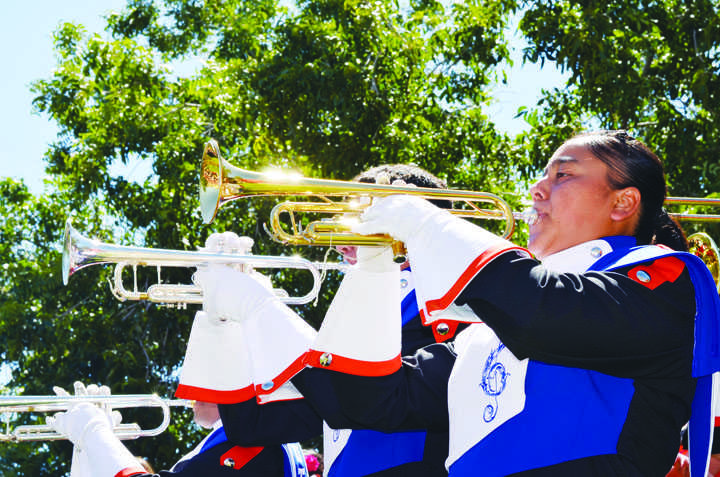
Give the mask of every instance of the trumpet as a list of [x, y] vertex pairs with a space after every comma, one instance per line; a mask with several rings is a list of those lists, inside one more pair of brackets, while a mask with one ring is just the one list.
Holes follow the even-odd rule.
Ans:
[[[202, 289], [194, 284], [171, 284], [161, 283], [161, 267], [199, 267], [212, 264], [237, 264], [242, 266], [244, 270], [256, 269], [305, 269], [312, 275], [312, 288], [307, 294], [300, 296], [290, 296], [283, 290], [275, 288], [275, 292], [285, 304], [305, 304], [317, 298], [321, 284], [321, 271], [346, 269], [348, 265], [341, 263], [326, 263], [312, 262], [300, 257], [270, 256], [218, 252], [182, 251], [117, 245], [105, 243], [83, 236], [67, 221], [65, 227], [62, 260], [62, 272], [63, 282], [66, 286], [70, 276], [81, 269], [93, 265], [111, 263], [116, 264], [110, 287], [112, 293], [119, 301], [132, 300], [146, 300], [172, 307], [185, 308], [187, 304], [202, 304], [203, 296]], [[150, 286], [144, 291], [138, 289], [137, 266], [155, 266], [157, 270], [157, 283]], [[130, 291], [124, 286], [123, 273], [126, 267], [133, 267], [133, 287]]]
[[[396, 261], [404, 262], [403, 245], [389, 236], [381, 234], [365, 236], [351, 233], [350, 225], [342, 220], [326, 220], [310, 223], [303, 231], [294, 217], [294, 212], [310, 212], [331, 214], [335, 216], [346, 217], [360, 214], [368, 204], [356, 199], [401, 194], [415, 195], [428, 199], [443, 200], [465, 204], [465, 208], [449, 208], [450, 213], [464, 218], [504, 220], [505, 226], [501, 234], [505, 238], [512, 236], [515, 226], [515, 219], [528, 219], [525, 213], [514, 213], [506, 201], [492, 193], [461, 190], [452, 190], [317, 179], [260, 173], [237, 168], [221, 157], [217, 142], [211, 139], [204, 147], [200, 178], [200, 207], [203, 220], [207, 224], [213, 221], [219, 208], [228, 202], [241, 198], [256, 196], [300, 196], [317, 197], [324, 202], [286, 202], [275, 207], [271, 213], [269, 234], [277, 241], [294, 245], [317, 245], [322, 246], [345, 245], [391, 245], [395, 251]], [[284, 230], [280, 217], [284, 213], [290, 214], [291, 232]], [[333, 202], [330, 197], [352, 199], [348, 202]], [[477, 203], [490, 204], [492, 209], [480, 208]]]
[[[113, 432], [120, 440], [126, 440], [159, 435], [167, 428], [170, 422], [170, 407], [192, 407], [192, 401], [163, 399], [153, 394], [145, 395], [118, 395], [104, 396], [100, 395], [68, 396], [0, 396], [0, 414], [25, 413], [31, 412], [40, 413], [68, 411], [72, 405], [86, 402], [102, 407], [113, 409], [148, 407], [159, 409], [162, 413], [162, 422], [154, 428], [144, 429], [135, 423], [127, 424], [121, 423], [114, 427]], [[11, 430], [9, 421], [6, 417], [6, 433], [0, 433], [0, 441], [9, 442], [32, 441], [51, 441], [68, 439], [64, 435], [57, 433], [50, 425], [24, 425], [18, 426]]]
[[[664, 204], [669, 206], [680, 205], [690, 205], [708, 207], [716, 207], [720, 206], [720, 198], [706, 198], [684, 197], [667, 197]], [[698, 222], [720, 222], [720, 215], [716, 214], [707, 214], [689, 213], [686, 212], [682, 213], [669, 213], [669, 215], [679, 221]]]

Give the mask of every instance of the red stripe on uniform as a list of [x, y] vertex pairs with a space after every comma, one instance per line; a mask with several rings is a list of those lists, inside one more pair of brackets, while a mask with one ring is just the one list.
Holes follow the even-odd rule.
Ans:
[[651, 263], [640, 265], [631, 269], [628, 273], [628, 277], [652, 290], [653, 290], [664, 283], [673, 282], [680, 276], [685, 267], [685, 263], [681, 259], [671, 256], [660, 258]]
[[250, 461], [262, 451], [264, 447], [245, 447], [235, 446], [220, 456], [220, 466], [231, 467], [234, 469], [240, 469]]

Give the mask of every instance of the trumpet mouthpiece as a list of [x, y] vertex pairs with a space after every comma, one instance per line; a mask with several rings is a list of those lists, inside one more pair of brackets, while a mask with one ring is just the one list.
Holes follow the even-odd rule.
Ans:
[[529, 225], [533, 225], [537, 222], [538, 218], [538, 214], [536, 210], [532, 207], [530, 207], [521, 212], [513, 213], [513, 215], [516, 220], [520, 220], [527, 223]]

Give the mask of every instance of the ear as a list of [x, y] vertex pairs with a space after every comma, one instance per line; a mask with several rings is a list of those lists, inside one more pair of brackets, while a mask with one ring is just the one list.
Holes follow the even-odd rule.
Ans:
[[638, 189], [634, 187], [629, 187], [615, 191], [616, 195], [614, 206], [611, 211], [610, 218], [615, 221], [623, 221], [632, 218], [635, 214], [639, 212], [641, 204], [641, 195]]

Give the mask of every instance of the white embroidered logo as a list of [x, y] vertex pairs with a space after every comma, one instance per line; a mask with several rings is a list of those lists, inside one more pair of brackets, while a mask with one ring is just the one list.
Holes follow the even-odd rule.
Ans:
[[456, 350], [458, 355], [449, 380], [448, 401], [450, 417], [450, 450], [448, 460], [449, 465], [496, 429], [521, 412], [525, 405], [525, 382], [528, 366], [528, 359], [518, 360], [511, 352], [485, 324], [474, 324], [459, 335], [456, 339]]

